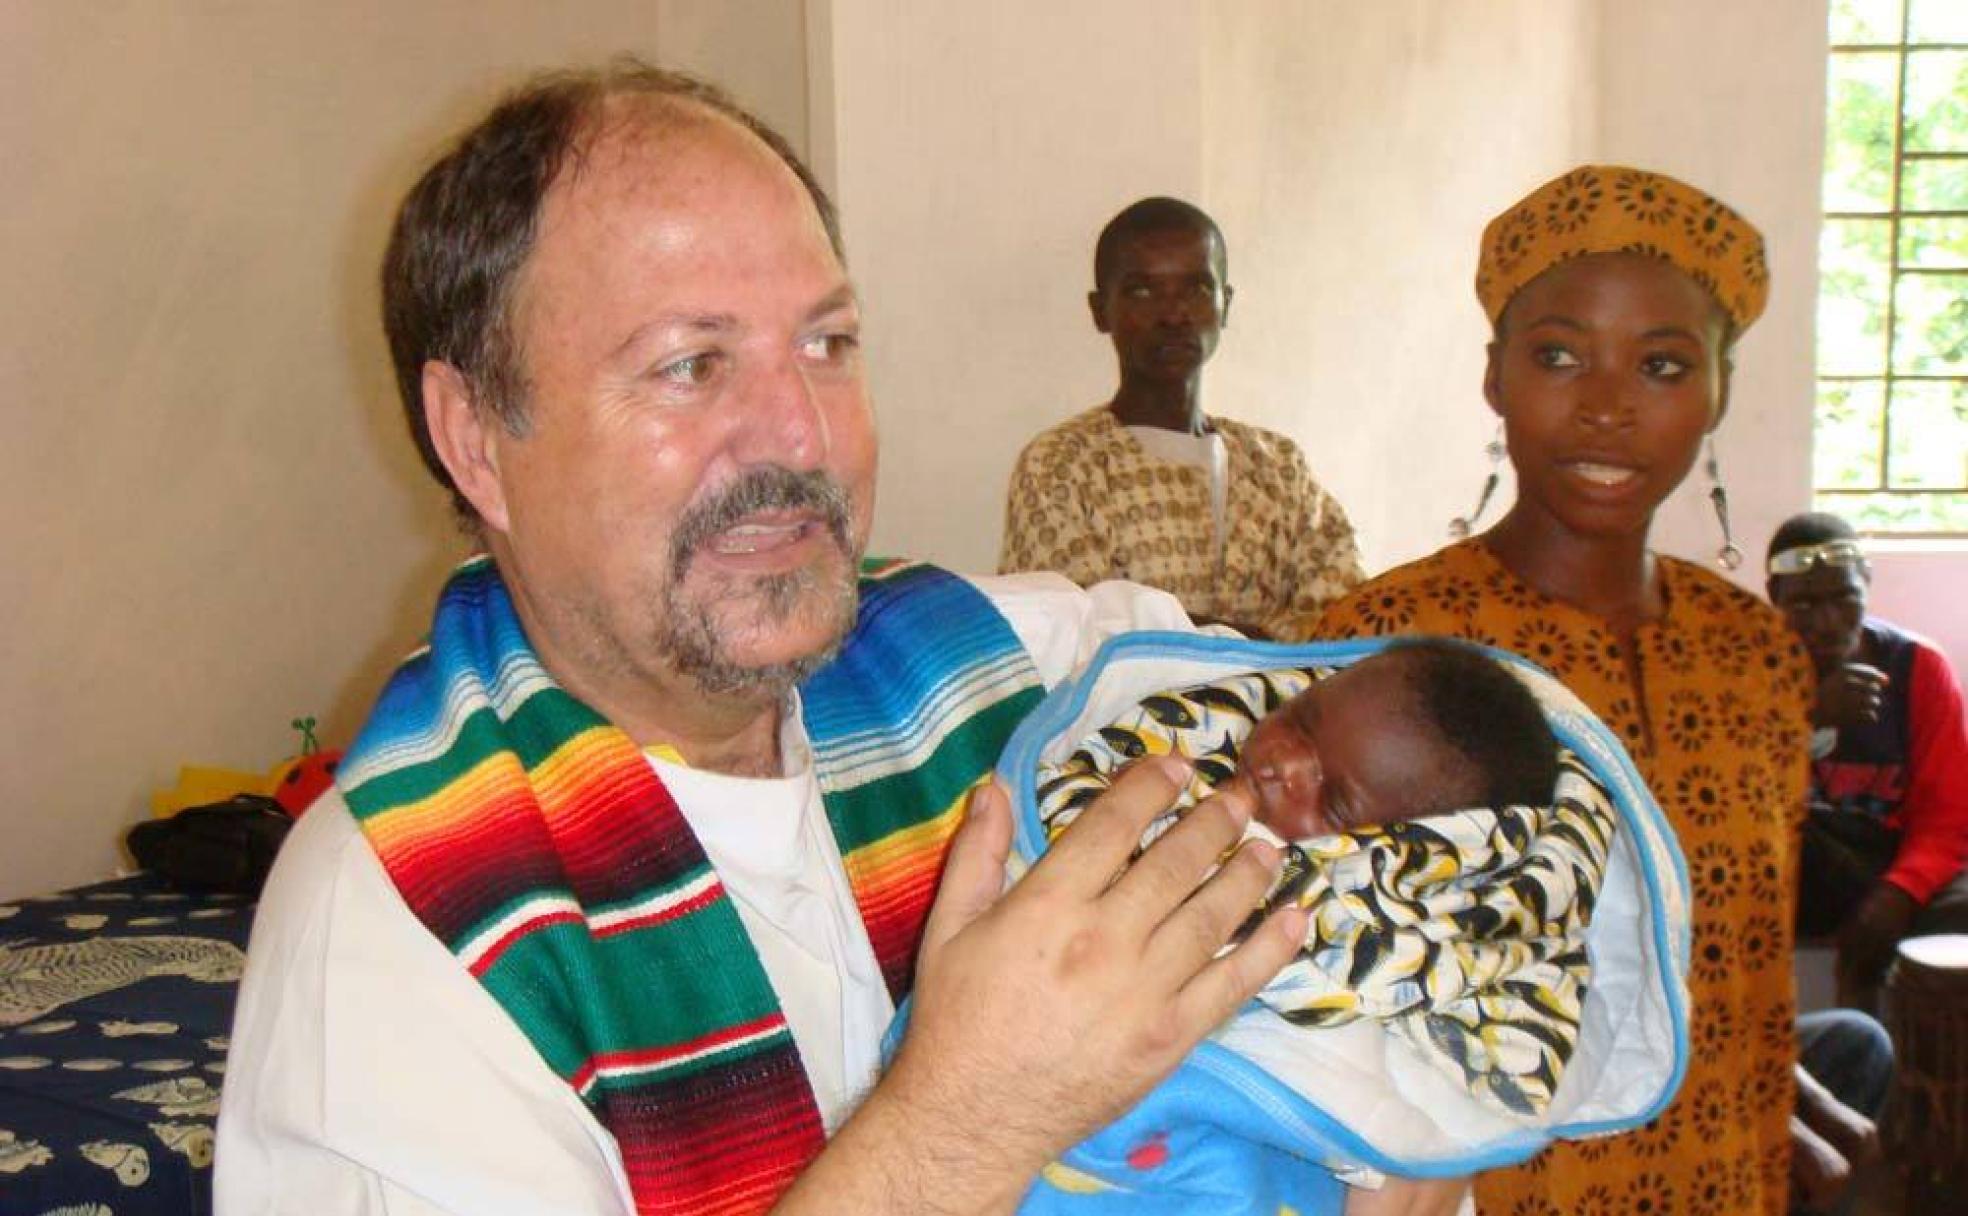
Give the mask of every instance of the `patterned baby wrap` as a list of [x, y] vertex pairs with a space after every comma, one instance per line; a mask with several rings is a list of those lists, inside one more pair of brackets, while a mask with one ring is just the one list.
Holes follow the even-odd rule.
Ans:
[[[1474, 1099], [1507, 1118], [1533, 1123], [1544, 1115], [1576, 1045], [1590, 970], [1584, 942], [1618, 818], [1607, 796], [1573, 752], [1562, 750], [1558, 783], [1550, 806], [1467, 809], [1285, 845], [1286, 866], [1266, 905], [1292, 900], [1312, 912], [1305, 943], [1297, 958], [1258, 997], [1296, 1026], [1323, 1028], [1371, 1018], [1408, 1041], [1420, 1056]], [[1090, 736], [1060, 764], [1039, 766], [1037, 812], [1050, 840], [1133, 759], [1175, 752], [1193, 761], [1193, 777], [1172, 811], [1152, 824], [1143, 847], [1235, 771], [1242, 744], [1257, 721], [1335, 669], [1312, 666], [1255, 671], [1149, 696]]]

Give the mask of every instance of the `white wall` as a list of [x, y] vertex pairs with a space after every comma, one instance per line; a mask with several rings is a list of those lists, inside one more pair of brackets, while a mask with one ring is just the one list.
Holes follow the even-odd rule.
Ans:
[[[1811, 428], [1814, 395], [1814, 326], [1827, 37], [1825, 0], [1656, 0], [1644, 5], [1604, 3], [1598, 68], [1600, 124], [1592, 145], [1592, 155], [1661, 169], [1706, 188], [1734, 206], [1766, 233], [1773, 288], [1766, 314], [1738, 345], [1732, 404], [1716, 438], [1738, 542], [1750, 557], [1734, 577], [1746, 587], [1761, 593], [1760, 559], [1770, 534], [1783, 517], [1809, 508]], [[1720, 538], [1699, 466], [1657, 521], [1655, 545], [1666, 551], [1711, 561]]]
[[[1301, 441], [1316, 476], [1348, 507], [1371, 571], [1419, 556], [1444, 544], [1448, 520], [1471, 509], [1488, 466], [1481, 453], [1496, 425], [1480, 394], [1488, 327], [1473, 292], [1478, 236], [1485, 222], [1532, 186], [1575, 162], [1593, 130], [1596, 6], [1579, 0], [1491, 0], [1479, 6], [1391, 0], [1371, 5], [1268, 0], [1211, 7], [1206, 65], [1206, 202], [1226, 231], [1237, 298], [1232, 323], [1206, 385], [1209, 409], [1284, 430]], [[1492, 502], [1490, 520], [1509, 500], [1507, 483]]]
[[810, 7], [814, 46], [830, 48], [830, 97], [815, 99], [815, 158], [836, 184], [854, 277], [865, 301], [870, 369], [882, 436], [882, 464], [874, 547], [974, 570], [995, 569], [1006, 480], [1018, 448], [1037, 430], [1104, 399], [1112, 387], [1112, 349], [1093, 329], [1084, 303], [1095, 235], [1111, 213], [1145, 193], [1197, 197], [1202, 181], [1200, 16], [1196, 0], [995, 0], [990, 4], [913, 3], [908, 0], [838, 0]]
[[462, 548], [403, 434], [377, 318], [375, 276], [393, 204], [439, 144], [501, 89], [537, 67], [667, 49], [725, 79], [797, 135], [804, 127], [804, 45], [799, 1], [589, 0], [576, 10], [522, 0], [227, 4], [32, 0], [0, 5], [0, 266], [0, 401], [6, 424], [0, 447], [0, 640], [0, 898], [107, 875], [121, 832], [184, 761], [264, 770], [294, 747], [288, 719], [313, 713], [331, 743], [349, 738], [386, 670], [414, 642], [443, 569]]

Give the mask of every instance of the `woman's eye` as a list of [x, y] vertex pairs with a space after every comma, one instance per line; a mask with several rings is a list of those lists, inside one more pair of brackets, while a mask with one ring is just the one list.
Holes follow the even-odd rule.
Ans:
[[1675, 380], [1680, 378], [1691, 370], [1691, 365], [1686, 361], [1676, 356], [1666, 355], [1651, 355], [1644, 359], [1642, 365], [1643, 373], [1652, 378]]
[[1540, 366], [1553, 369], [1573, 368], [1580, 365], [1578, 358], [1567, 348], [1554, 345], [1537, 347], [1533, 353], [1533, 360]]

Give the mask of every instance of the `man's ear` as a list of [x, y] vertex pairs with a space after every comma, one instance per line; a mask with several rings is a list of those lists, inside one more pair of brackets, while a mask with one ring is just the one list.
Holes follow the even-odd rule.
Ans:
[[499, 472], [499, 444], [509, 434], [501, 422], [478, 404], [471, 386], [456, 366], [433, 359], [424, 363], [421, 383], [426, 425], [435, 451], [461, 494], [489, 527], [504, 533], [508, 527], [507, 505]]
[[1096, 330], [1104, 335], [1110, 332], [1106, 311], [1104, 293], [1097, 287], [1087, 294], [1087, 302]]
[[1232, 302], [1234, 298], [1234, 287], [1226, 283], [1223, 288], [1224, 298], [1219, 323], [1219, 328], [1228, 328]]

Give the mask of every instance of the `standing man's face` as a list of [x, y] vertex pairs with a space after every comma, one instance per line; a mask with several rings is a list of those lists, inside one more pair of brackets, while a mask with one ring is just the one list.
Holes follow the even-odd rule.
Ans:
[[724, 119], [629, 98], [610, 101], [595, 135], [548, 192], [533, 249], [516, 282], [513, 326], [525, 375], [528, 423], [519, 437], [488, 421], [483, 471], [458, 480], [479, 511], [534, 642], [557, 675], [592, 693], [607, 686], [774, 697], [838, 642], [852, 622], [857, 561], [871, 523], [876, 440], [859, 349], [857, 303], [812, 202], [792, 172], [759, 141]]
[[1196, 228], [1181, 227], [1146, 231], [1121, 241], [1107, 281], [1088, 296], [1097, 330], [1112, 337], [1124, 378], [1149, 382], [1182, 381], [1196, 374], [1213, 353], [1227, 317], [1231, 291], [1224, 281], [1224, 252], [1212, 234]]

